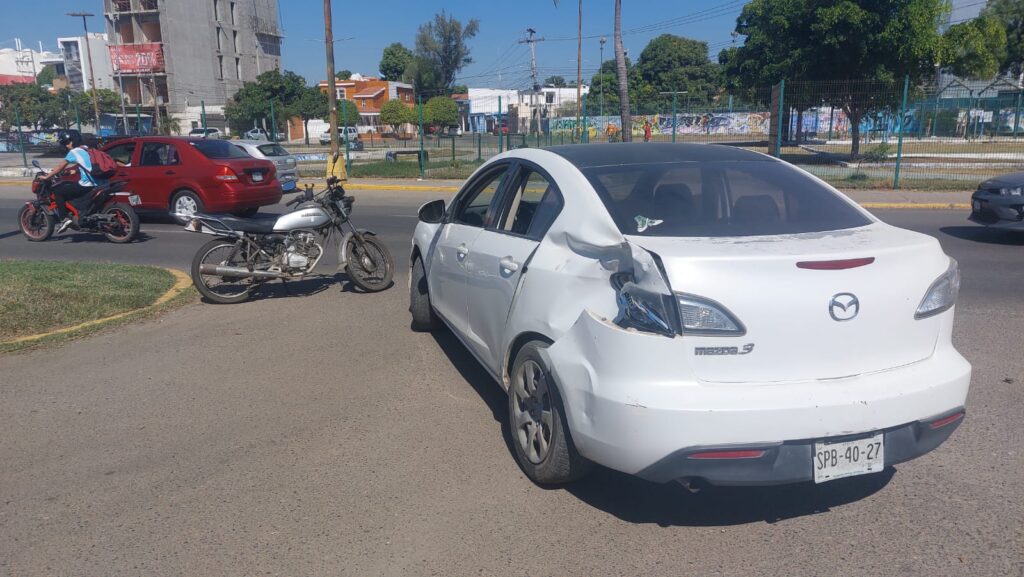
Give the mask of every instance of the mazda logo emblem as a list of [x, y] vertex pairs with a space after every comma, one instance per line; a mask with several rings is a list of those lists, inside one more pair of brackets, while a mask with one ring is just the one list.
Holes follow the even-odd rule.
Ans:
[[839, 322], [852, 320], [859, 314], [859, 301], [857, 297], [851, 293], [838, 293], [832, 297], [829, 306], [829, 313], [832, 319]]

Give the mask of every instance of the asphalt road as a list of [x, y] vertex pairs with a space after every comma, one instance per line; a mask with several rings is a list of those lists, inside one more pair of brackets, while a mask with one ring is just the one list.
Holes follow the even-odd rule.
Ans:
[[[1019, 337], [1024, 329], [1024, 241], [971, 226], [959, 212], [892, 211], [879, 214], [893, 223], [936, 235], [964, 269], [954, 342], [975, 367], [966, 420], [950, 441], [931, 454], [876, 475], [816, 485], [745, 489], [712, 489], [693, 495], [676, 485], [654, 485], [603, 468], [569, 489], [543, 490], [530, 483], [515, 465], [506, 441], [504, 395], [447, 332], [427, 335], [409, 332], [404, 265], [392, 290], [372, 295], [354, 293], [332, 276], [292, 284], [292, 296], [273, 285], [252, 302], [229, 307], [196, 303], [163, 317], [46, 351], [0, 357], [0, 575], [388, 575], [582, 575], [925, 575], [1024, 576], [1024, 365]], [[81, 236], [30, 245], [12, 231], [18, 193], [0, 190], [0, 257], [112, 260], [185, 267], [203, 238], [168, 224], [143, 222], [146, 241], [123, 247]], [[402, 264], [417, 206], [434, 194], [357, 192], [355, 222], [378, 230]]]

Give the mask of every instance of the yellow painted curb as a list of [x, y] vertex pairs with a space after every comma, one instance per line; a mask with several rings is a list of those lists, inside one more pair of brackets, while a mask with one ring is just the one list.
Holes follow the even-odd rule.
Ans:
[[20, 180], [0, 180], [0, 186], [29, 186], [33, 183], [31, 180], [22, 181]]
[[110, 316], [47, 332], [18, 338], [0, 343], [0, 345], [17, 344], [36, 341], [50, 336], [68, 333], [82, 329], [104, 324], [166, 303], [186, 289], [191, 283], [191, 277], [182, 271], [165, 267], [176, 279], [175, 284], [155, 301], [147, 306], [126, 311]]
[[459, 187], [443, 186], [428, 186], [406, 185], [386, 185], [364, 184], [357, 184], [349, 182], [346, 188], [353, 190], [373, 190], [431, 192], [457, 192], [461, 189]]
[[967, 203], [919, 203], [905, 202], [901, 203], [879, 202], [866, 202], [860, 203], [862, 207], [869, 209], [911, 209], [934, 210], [971, 210], [971, 205]]

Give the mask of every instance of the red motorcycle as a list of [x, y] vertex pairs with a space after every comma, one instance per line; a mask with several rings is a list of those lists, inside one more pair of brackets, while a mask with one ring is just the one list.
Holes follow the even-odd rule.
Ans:
[[[132, 207], [141, 203], [138, 195], [122, 191], [127, 181], [115, 181], [95, 188], [88, 194], [65, 203], [66, 210], [77, 219], [78, 231], [103, 233], [109, 241], [116, 243], [129, 243], [138, 235], [140, 223], [138, 215]], [[52, 192], [55, 182], [61, 175], [55, 175], [52, 180], [44, 178], [45, 173], [36, 160], [33, 165], [38, 171], [32, 183], [32, 190], [37, 198], [25, 204], [19, 212], [18, 218], [21, 231], [29, 241], [38, 242], [48, 240], [55, 230], [56, 201]]]

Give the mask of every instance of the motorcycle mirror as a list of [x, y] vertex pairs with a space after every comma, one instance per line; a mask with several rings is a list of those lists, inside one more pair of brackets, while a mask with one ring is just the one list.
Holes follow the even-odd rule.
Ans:
[[42, 168], [39, 163], [38, 160], [33, 160], [32, 163], [33, 166], [39, 170], [42, 171]]
[[418, 216], [419, 220], [425, 223], [439, 223], [443, 220], [445, 212], [445, 201], [441, 199], [429, 202], [421, 206], [418, 212]]

